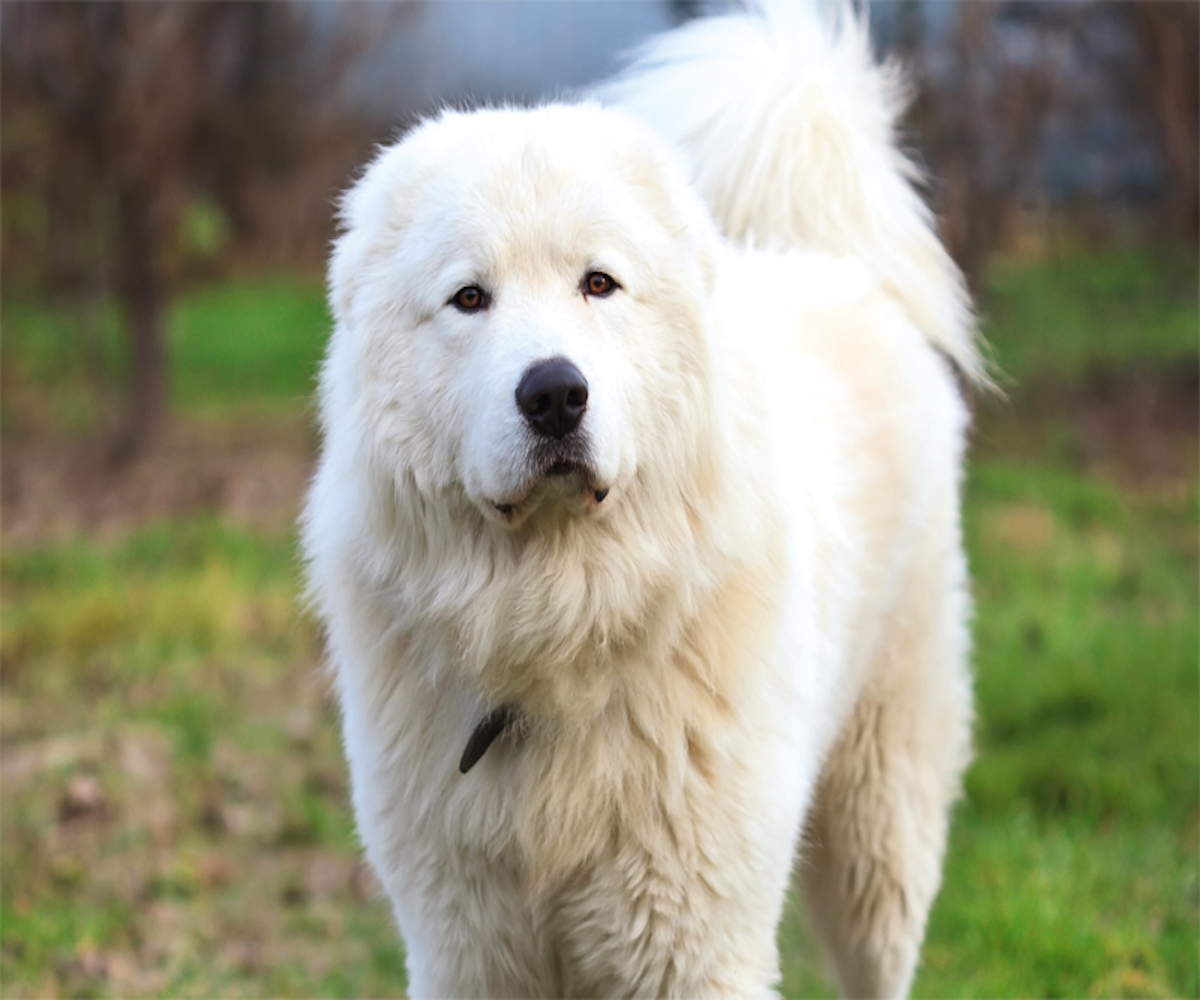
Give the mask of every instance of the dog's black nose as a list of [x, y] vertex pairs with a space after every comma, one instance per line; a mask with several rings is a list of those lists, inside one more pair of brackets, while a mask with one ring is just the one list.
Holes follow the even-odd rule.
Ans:
[[586, 380], [576, 366], [566, 358], [556, 357], [536, 364], [526, 371], [516, 391], [517, 404], [531, 426], [541, 435], [557, 439], [563, 438], [578, 427], [587, 405], [588, 389]]

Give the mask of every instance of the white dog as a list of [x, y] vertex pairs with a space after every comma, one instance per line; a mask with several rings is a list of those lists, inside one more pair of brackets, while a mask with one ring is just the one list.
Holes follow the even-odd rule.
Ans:
[[325, 445], [303, 523], [310, 578], [336, 670], [359, 830], [404, 934], [413, 996], [741, 996], [770, 994], [779, 976], [775, 934], [796, 852], [808, 906], [847, 995], [902, 995], [909, 987], [939, 876], [949, 811], [969, 752], [968, 594], [959, 530], [959, 481], [966, 413], [953, 370], [981, 378], [967, 298], [892, 141], [897, 81], [872, 62], [864, 26], [848, 13], [785, 4], [694, 23], [661, 38], [594, 103], [439, 114], [381, 152], [346, 197], [329, 279], [336, 326], [320, 385]]

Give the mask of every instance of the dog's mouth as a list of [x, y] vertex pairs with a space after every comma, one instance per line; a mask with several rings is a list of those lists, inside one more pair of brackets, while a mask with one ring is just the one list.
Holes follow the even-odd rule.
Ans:
[[548, 456], [533, 464], [525, 485], [513, 499], [492, 501], [492, 506], [505, 522], [514, 525], [523, 519], [545, 496], [555, 493], [563, 500], [581, 502], [586, 509], [595, 509], [603, 505], [610, 492], [609, 487], [599, 482], [596, 473], [585, 459], [576, 457]]

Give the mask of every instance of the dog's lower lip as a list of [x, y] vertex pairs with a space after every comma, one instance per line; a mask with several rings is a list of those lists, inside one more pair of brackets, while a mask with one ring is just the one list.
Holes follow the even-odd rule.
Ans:
[[582, 477], [585, 494], [589, 491], [596, 503], [602, 503], [610, 492], [609, 487], [595, 488], [592, 483], [592, 475], [584, 464], [569, 460], [560, 460], [547, 467], [528, 488], [528, 492], [523, 496], [511, 502], [491, 501], [491, 506], [499, 515], [507, 520], [512, 520], [518, 507], [524, 508], [525, 502], [537, 487], [538, 483], [546, 480], [576, 476]]

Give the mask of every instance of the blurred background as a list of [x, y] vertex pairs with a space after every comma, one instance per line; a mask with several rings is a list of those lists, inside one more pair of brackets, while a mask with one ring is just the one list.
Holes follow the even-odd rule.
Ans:
[[[310, 393], [329, 327], [321, 279], [335, 199], [373, 149], [435, 106], [567, 96], [613, 69], [640, 38], [702, 13], [702, 3], [105, 3], [5, 4], [0, 10], [0, 928], [0, 990], [6, 996], [404, 995], [403, 955], [387, 911], [360, 859], [318, 632], [303, 612], [293, 524], [317, 444]], [[977, 399], [965, 528], [976, 589], [977, 760], [968, 777], [915, 991], [918, 995], [1196, 996], [1200, 989], [1198, 584], [1197, 5], [1193, 3], [895, 2], [871, 9], [877, 47], [907, 64], [914, 87], [905, 140], [930, 177], [927, 194], [973, 290], [1006, 398]], [[786, 996], [833, 995], [793, 898], [780, 937]]]

